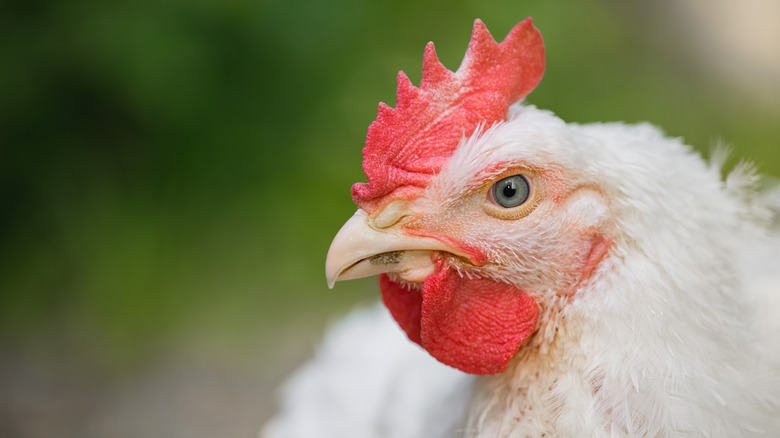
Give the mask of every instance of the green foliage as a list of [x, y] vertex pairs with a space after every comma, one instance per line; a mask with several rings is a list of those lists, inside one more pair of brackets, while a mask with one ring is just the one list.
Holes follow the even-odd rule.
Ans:
[[462, 57], [474, 17], [481, 17], [498, 39], [526, 15], [532, 15], [545, 36], [549, 59], [547, 76], [528, 101], [553, 110], [568, 121], [649, 120], [706, 151], [711, 140], [722, 137], [768, 172], [780, 175], [778, 116], [726, 91], [657, 36], [652, 24], [613, 1], [360, 1], [356, 0], [316, 1], [98, 1], [40, 2], [15, 0], [0, 9], [0, 165], [0, 327], [7, 336], [59, 337], [136, 349], [166, 333], [191, 330], [223, 330], [229, 333], [277, 328], [375, 297], [370, 280], [326, 290], [323, 263], [330, 239], [354, 209], [349, 196], [349, 184], [362, 180], [360, 148], [379, 99], [394, 104], [396, 70], [402, 69], [419, 82], [422, 50], [427, 41], [435, 40], [442, 61], [454, 71]]

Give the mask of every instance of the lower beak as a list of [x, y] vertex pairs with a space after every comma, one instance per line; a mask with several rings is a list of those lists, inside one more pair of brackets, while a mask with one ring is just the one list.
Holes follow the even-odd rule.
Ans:
[[336, 281], [354, 279], [385, 273], [396, 273], [404, 280], [412, 282], [421, 282], [436, 270], [432, 256], [434, 251], [441, 251], [460, 255], [456, 250], [438, 240], [428, 237], [410, 236], [403, 234], [403, 230], [393, 226], [382, 228], [374, 226], [370, 223], [368, 214], [363, 209], [359, 209], [342, 227], [331, 244], [326, 261], [326, 278], [330, 289]]

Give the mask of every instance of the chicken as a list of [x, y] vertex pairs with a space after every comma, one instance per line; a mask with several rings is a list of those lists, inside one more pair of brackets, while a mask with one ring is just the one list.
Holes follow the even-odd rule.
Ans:
[[518, 102], [538, 84], [544, 71], [544, 44], [530, 18], [516, 25], [501, 44], [495, 42], [481, 21], [476, 21], [464, 60], [455, 74], [439, 64], [432, 43], [425, 48], [421, 86], [415, 87], [399, 72], [396, 108], [380, 104], [376, 121], [369, 127], [362, 166], [369, 182], [353, 185], [352, 196], [359, 208], [334, 238], [325, 263], [328, 283], [378, 274], [383, 307], [357, 312], [330, 332], [317, 356], [287, 384], [281, 414], [265, 428], [266, 437], [730, 437], [780, 437], [780, 239], [771, 227], [771, 205], [779, 196], [758, 193], [754, 168], [742, 163], [721, 181], [722, 150], [708, 164], [689, 147], [646, 124], [567, 124], [551, 113]]

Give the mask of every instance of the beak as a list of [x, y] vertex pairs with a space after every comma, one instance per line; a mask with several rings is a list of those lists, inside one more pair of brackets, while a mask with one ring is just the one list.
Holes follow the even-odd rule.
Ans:
[[329, 288], [333, 288], [335, 281], [354, 279], [385, 273], [397, 273], [404, 280], [412, 282], [421, 282], [436, 270], [435, 264], [432, 258], [434, 251], [442, 251], [464, 256], [451, 247], [436, 239], [428, 237], [408, 236], [396, 227], [390, 226], [382, 228], [376, 225], [376, 221], [371, 221], [365, 210], [360, 209], [343, 225], [331, 244], [326, 261], [326, 276]]

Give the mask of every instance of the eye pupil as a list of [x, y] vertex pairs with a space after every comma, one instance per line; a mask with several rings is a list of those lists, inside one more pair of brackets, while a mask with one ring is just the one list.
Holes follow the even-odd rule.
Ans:
[[504, 186], [503, 191], [503, 195], [507, 198], [511, 198], [516, 194], [516, 190], [514, 182], [510, 181]]
[[492, 188], [492, 197], [499, 206], [506, 208], [512, 208], [523, 204], [528, 199], [530, 191], [530, 187], [526, 178], [521, 175], [513, 175], [497, 182]]

